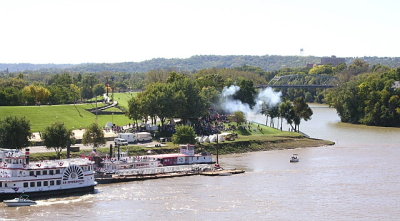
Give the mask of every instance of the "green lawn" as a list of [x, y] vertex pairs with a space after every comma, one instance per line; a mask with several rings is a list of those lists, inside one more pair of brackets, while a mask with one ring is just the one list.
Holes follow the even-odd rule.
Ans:
[[117, 101], [118, 101], [119, 106], [121, 106], [127, 109], [128, 109], [128, 102], [132, 97], [136, 96], [138, 92], [127, 92], [125, 93], [114, 93], [114, 100]]
[[[85, 128], [90, 124], [96, 121], [96, 116], [84, 109], [90, 108], [95, 106], [95, 104], [84, 104], [82, 105], [58, 105], [26, 106], [4, 106], [0, 107], [0, 119], [9, 116], [16, 116], [20, 117], [25, 116], [29, 121], [30, 119], [32, 133], [33, 132], [43, 131], [45, 127], [46, 127], [55, 122], [63, 122], [69, 128], [74, 129]], [[118, 125], [125, 125], [132, 122], [129, 118], [124, 115], [98, 115], [98, 121], [99, 125], [103, 127], [107, 122], [112, 122]]]

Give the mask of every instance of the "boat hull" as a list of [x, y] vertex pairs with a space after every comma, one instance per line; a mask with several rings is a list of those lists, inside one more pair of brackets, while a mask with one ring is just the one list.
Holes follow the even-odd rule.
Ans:
[[[94, 189], [95, 185], [91, 186], [67, 189], [53, 190], [49, 191], [31, 192], [26, 192], [22, 193], [25, 194], [29, 195], [29, 198], [32, 199], [48, 198], [53, 197], [58, 197], [76, 194], [81, 194], [94, 192]], [[17, 198], [22, 194], [20, 193], [0, 193], [0, 201], [2, 201]]]
[[27, 206], [36, 205], [36, 202], [3, 202], [9, 207], [14, 207]]

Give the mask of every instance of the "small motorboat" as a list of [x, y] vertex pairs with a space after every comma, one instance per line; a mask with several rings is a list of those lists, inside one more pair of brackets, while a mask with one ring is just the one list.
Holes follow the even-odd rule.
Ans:
[[299, 159], [298, 154], [293, 154], [291, 158], [290, 159], [291, 164], [292, 163], [299, 162]]
[[27, 206], [36, 205], [36, 202], [27, 198], [30, 196], [26, 195], [22, 195], [18, 198], [15, 198], [11, 200], [4, 200], [3, 202], [9, 207]]

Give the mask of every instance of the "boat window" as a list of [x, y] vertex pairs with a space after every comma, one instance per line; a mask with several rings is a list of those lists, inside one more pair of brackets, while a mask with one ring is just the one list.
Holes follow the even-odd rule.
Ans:
[[54, 186], [54, 181], [52, 179], [50, 182], [50, 186]]
[[34, 176], [34, 171], [30, 171], [29, 174], [30, 176]]
[[41, 187], [42, 185], [41, 181], [38, 181], [37, 183], [37, 187]]
[[36, 176], [41, 175], [41, 171], [36, 171]]
[[56, 183], [56, 185], [61, 185], [61, 180], [57, 180]]
[[2, 187], [2, 182], [0, 182], [0, 187]]
[[2, 157], [1, 159], [0, 157], [0, 164], [3, 160]]
[[11, 162], [11, 160], [9, 159], [5, 159], [6, 163], [10, 164]]
[[18, 164], [18, 160], [17, 159], [13, 159], [12, 162], [12, 164]]
[[48, 186], [48, 181], [44, 181], [43, 184], [43, 186]]
[[8, 186], [6, 182], [4, 185], [4, 187], [7, 187]]
[[47, 175], [48, 171], [46, 170], [44, 170], [43, 173], [43, 175]]
[[54, 173], [54, 171], [53, 170], [49, 170], [49, 175], [53, 175]]
[[19, 164], [22, 164], [22, 159], [19, 159]]
[[23, 187], [28, 187], [28, 182], [24, 182], [23, 185]]
[[35, 187], [35, 182], [30, 182], [30, 187]]
[[58, 168], [56, 171], [56, 174], [60, 174], [60, 170]]

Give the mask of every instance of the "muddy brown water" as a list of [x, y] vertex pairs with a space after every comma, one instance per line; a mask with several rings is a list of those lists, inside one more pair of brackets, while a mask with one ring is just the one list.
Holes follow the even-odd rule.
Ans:
[[[400, 129], [362, 126], [339, 123], [339, 119], [334, 109], [318, 105], [313, 107], [314, 114], [312, 120], [301, 124], [301, 129], [310, 136], [335, 141], [337, 145], [326, 147], [304, 148], [288, 150], [281, 150], [221, 156], [221, 163], [224, 167], [245, 169], [247, 173], [231, 176], [210, 177], [204, 176], [194, 176], [104, 185], [97, 186], [95, 194], [40, 200], [36, 206], [15, 208], [9, 208], [0, 203], [0, 220], [151, 220], [329, 220], [400, 220]], [[289, 158], [294, 153], [299, 154], [300, 163], [289, 163]], [[263, 123], [265, 119], [261, 115], [254, 119]]]

